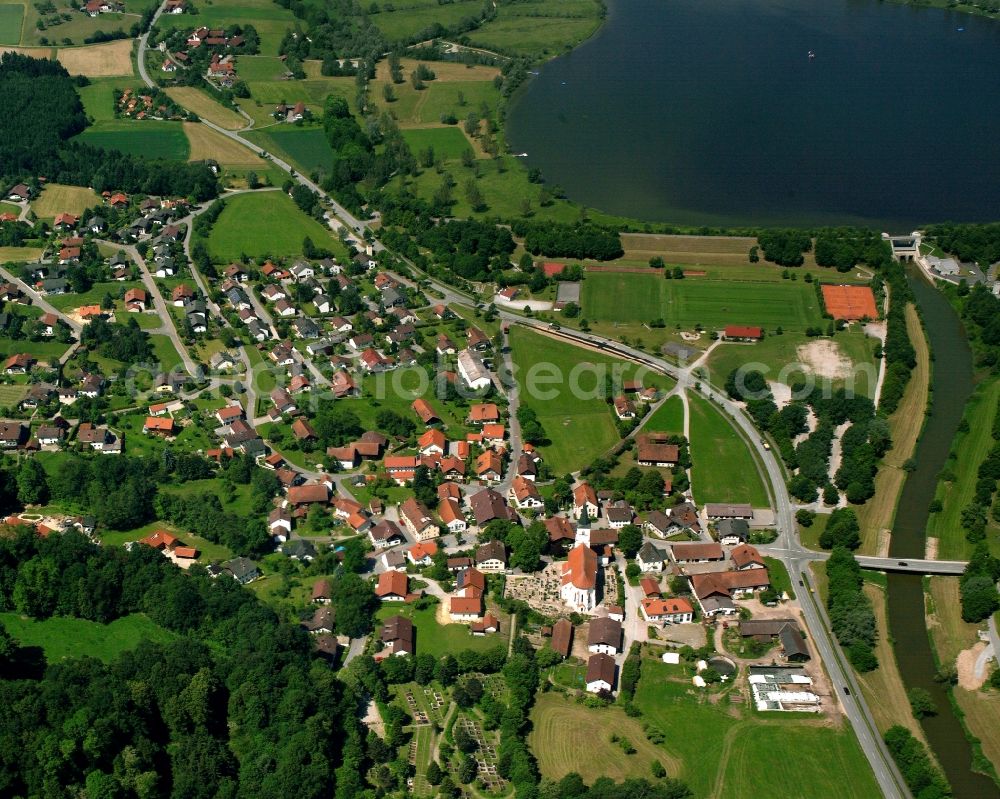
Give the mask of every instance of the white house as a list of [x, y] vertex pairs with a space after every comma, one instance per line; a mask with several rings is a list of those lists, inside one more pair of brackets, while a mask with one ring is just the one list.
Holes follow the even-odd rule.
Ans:
[[594, 618], [590, 623], [588, 635], [588, 651], [592, 653], [601, 653], [609, 655], [616, 655], [620, 651], [622, 638], [622, 623], [608, 617]]
[[649, 542], [645, 542], [637, 553], [636, 562], [642, 572], [662, 572], [668, 559], [667, 553]]
[[613, 690], [615, 683], [615, 660], [607, 654], [593, 654], [588, 660], [586, 679], [586, 691], [592, 693], [609, 692]]

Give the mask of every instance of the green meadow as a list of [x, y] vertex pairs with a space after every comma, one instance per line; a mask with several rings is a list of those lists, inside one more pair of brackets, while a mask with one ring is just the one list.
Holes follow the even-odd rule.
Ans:
[[84, 619], [58, 616], [43, 620], [36, 620], [12, 612], [0, 613], [0, 621], [19, 645], [26, 647], [40, 647], [44, 652], [47, 661], [51, 663], [67, 658], [82, 657], [92, 657], [108, 663], [123, 652], [134, 649], [145, 640], [163, 643], [173, 639], [174, 634], [156, 624], [143, 614], [134, 614], [117, 619], [106, 625]]
[[144, 121], [121, 120], [117, 121], [101, 122], [89, 128], [77, 137], [78, 140], [91, 145], [119, 151], [132, 155], [180, 161], [186, 161], [190, 153], [190, 146], [181, 122], [152, 120]]

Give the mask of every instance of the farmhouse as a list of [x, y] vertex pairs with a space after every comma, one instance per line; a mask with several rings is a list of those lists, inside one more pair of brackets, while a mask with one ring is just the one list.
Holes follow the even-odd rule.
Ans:
[[705, 504], [705, 513], [710, 520], [734, 519], [740, 519], [750, 521], [753, 517], [753, 512], [752, 507], [748, 504], [712, 503]]
[[503, 497], [493, 489], [486, 489], [470, 497], [470, 505], [477, 525], [481, 528], [494, 519], [501, 519], [509, 521], [519, 521], [516, 512], [508, 506]]
[[659, 572], [663, 571], [668, 559], [667, 553], [651, 543], [646, 541], [639, 550], [636, 557], [636, 562], [642, 572]]
[[588, 634], [588, 650], [592, 653], [600, 653], [615, 655], [620, 651], [622, 639], [622, 623], [604, 616], [590, 620]]
[[616, 667], [614, 659], [606, 654], [593, 654], [588, 660], [586, 678], [586, 691], [592, 693], [610, 692], [614, 689]]
[[670, 547], [674, 560], [678, 563], [706, 563], [714, 561], [721, 561], [725, 558], [722, 546], [717, 543], [686, 542], [684, 543], [672, 543]]
[[414, 641], [415, 639], [412, 621], [402, 616], [397, 615], [387, 618], [382, 626], [380, 635], [384, 648], [376, 657], [395, 656], [413, 655], [415, 651]]
[[640, 466], [671, 468], [676, 465], [679, 459], [679, 446], [658, 440], [660, 437], [654, 434], [645, 434], [637, 437], [637, 461]]
[[477, 568], [485, 572], [499, 572], [505, 570], [507, 563], [507, 558], [505, 546], [501, 541], [495, 540], [486, 543], [478, 547], [475, 553], [475, 561]]
[[750, 342], [758, 341], [763, 338], [763, 333], [762, 328], [756, 326], [726, 325], [723, 331], [723, 339], [727, 341]]
[[476, 390], [488, 387], [492, 382], [491, 376], [481, 358], [471, 350], [466, 349], [459, 353], [457, 360], [458, 371], [464, 381], [471, 389]]
[[641, 606], [644, 617], [649, 621], [655, 623], [665, 623], [678, 624], [692, 622], [694, 616], [693, 607], [685, 598], [674, 598], [665, 599], [657, 598], [649, 598], [642, 600]]

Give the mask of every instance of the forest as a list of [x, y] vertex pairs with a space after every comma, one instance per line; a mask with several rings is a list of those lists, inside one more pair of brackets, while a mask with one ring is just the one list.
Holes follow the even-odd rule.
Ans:
[[301, 628], [281, 623], [274, 613], [231, 580], [212, 580], [199, 565], [184, 573], [150, 547], [103, 549], [75, 533], [39, 538], [28, 530], [0, 539], [0, 607], [42, 620], [55, 613], [102, 623], [141, 612], [177, 637], [165, 644], [146, 642], [106, 664], [88, 657], [46, 664], [39, 653], [15, 646], [3, 663], [0, 689], [0, 795], [123, 799], [127, 797], [266, 798], [331, 796], [346, 725], [353, 724], [354, 709], [329, 667], [313, 657], [309, 636]]
[[87, 78], [72, 78], [60, 63], [6, 52], [0, 58], [0, 183], [4, 184], [44, 175], [52, 182], [92, 187], [95, 191], [114, 190], [155, 195], [185, 196], [201, 201], [217, 196], [218, 188], [216, 178], [205, 164], [191, 164], [141, 158], [69, 141], [87, 127], [87, 118], [75, 87], [86, 84]]
[[512, 222], [511, 229], [515, 235], [525, 239], [525, 249], [534, 255], [540, 255], [604, 261], [617, 259], [624, 254], [618, 232], [591, 224], [565, 224], [549, 222], [534, 223], [520, 219]]

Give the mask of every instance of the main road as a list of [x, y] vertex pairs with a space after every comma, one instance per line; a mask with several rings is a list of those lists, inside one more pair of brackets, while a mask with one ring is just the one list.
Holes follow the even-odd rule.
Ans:
[[[665, 360], [602, 337], [575, 331], [553, 330], [543, 323], [500, 310], [499, 315], [505, 321], [520, 324], [642, 364], [692, 386], [697, 382], [702, 395], [712, 401], [726, 413], [754, 450], [771, 487], [778, 538], [775, 544], [785, 552], [781, 557], [793, 580], [805, 584], [809, 562], [814, 554], [802, 547], [797, 536], [793, 509], [782, 470], [771, 450], [763, 445], [759, 433], [741, 407], [709, 384], [693, 378], [690, 367], [679, 367]], [[888, 799], [900, 799], [910, 794], [878, 731], [850, 668], [844, 661], [830, 634], [825, 613], [810, 591], [810, 600], [801, 603], [804, 616], [813, 641], [830, 675], [832, 684], [841, 690], [841, 703], [872, 769], [884, 797]], [[230, 131], [203, 119], [202, 124], [241, 144], [288, 173], [295, 180], [318, 194], [332, 209], [341, 222], [357, 235], [363, 233], [366, 225], [310, 180], [296, 171], [291, 165], [242, 137], [238, 131]], [[429, 284], [448, 302], [466, 305], [475, 303], [474, 298], [426, 277]], [[148, 33], [140, 37], [137, 61], [141, 78], [150, 87], [155, 85], [147, 73], [144, 62], [148, 41]], [[379, 241], [373, 241], [373, 250], [380, 251], [386, 249]]]

